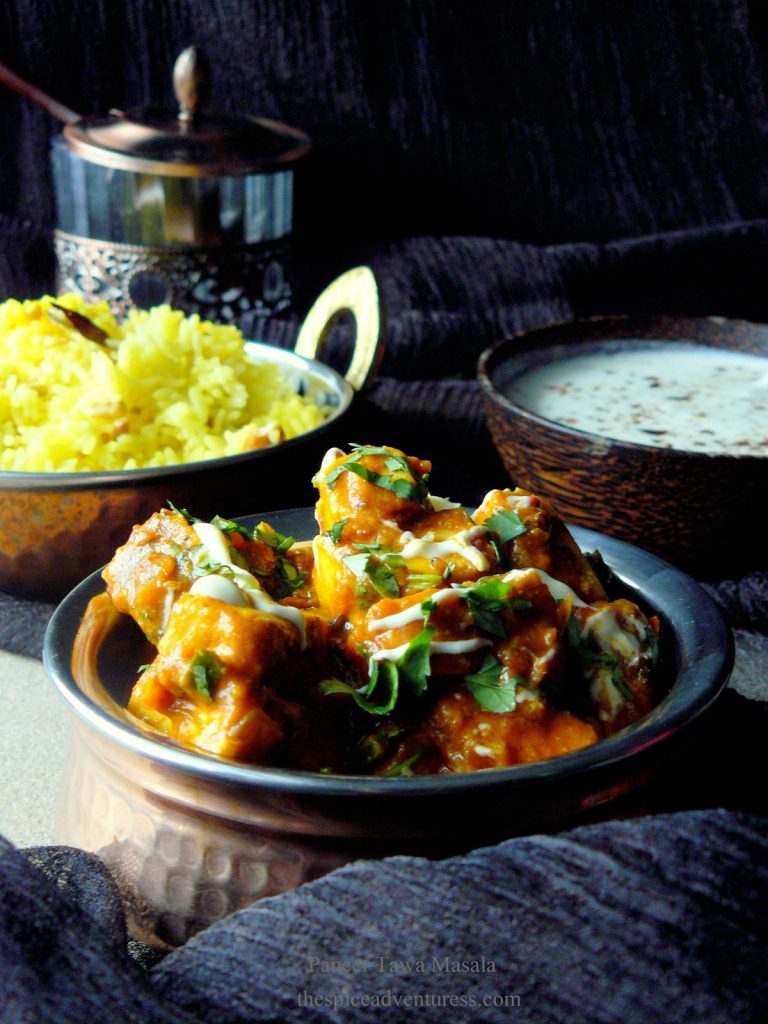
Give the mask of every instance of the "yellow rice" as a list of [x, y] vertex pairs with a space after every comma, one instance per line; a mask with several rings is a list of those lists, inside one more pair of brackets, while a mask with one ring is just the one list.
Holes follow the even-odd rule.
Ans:
[[[288, 439], [321, 424], [326, 416], [318, 406], [295, 393], [278, 366], [252, 363], [247, 356], [242, 336], [235, 326], [217, 325], [163, 306], [132, 313], [119, 325], [105, 303], [90, 306], [73, 293], [55, 300], [50, 297], [21, 302], [12, 299], [0, 304], [0, 428], [2, 432], [1, 470], [32, 472], [118, 470], [170, 465], [231, 455], [253, 447], [257, 435], [276, 422]], [[57, 324], [46, 314], [52, 300], [85, 315], [110, 335], [106, 347], [89, 340], [70, 327]]]

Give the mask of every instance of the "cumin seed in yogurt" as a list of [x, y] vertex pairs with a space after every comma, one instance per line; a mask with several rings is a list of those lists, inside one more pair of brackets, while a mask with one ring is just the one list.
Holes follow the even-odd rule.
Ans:
[[598, 350], [558, 360], [524, 373], [505, 388], [506, 397], [523, 409], [567, 427], [618, 440], [659, 447], [715, 454], [768, 456], [768, 357], [697, 344], [629, 340], [607, 345]]

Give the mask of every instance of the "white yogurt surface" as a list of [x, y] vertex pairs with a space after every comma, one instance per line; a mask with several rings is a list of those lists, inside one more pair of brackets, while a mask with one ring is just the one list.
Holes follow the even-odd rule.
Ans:
[[505, 389], [507, 397], [521, 407], [549, 420], [601, 436], [648, 445], [701, 452], [768, 456], [768, 358], [700, 345], [668, 342], [656, 344], [640, 341], [623, 343], [622, 347], [560, 360], [534, 370], [509, 383]]

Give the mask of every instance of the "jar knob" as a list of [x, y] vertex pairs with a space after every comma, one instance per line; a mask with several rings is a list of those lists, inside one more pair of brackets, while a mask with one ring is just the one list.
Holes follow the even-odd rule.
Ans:
[[201, 51], [196, 47], [192, 46], [187, 48], [180, 53], [174, 65], [173, 74], [173, 86], [176, 98], [179, 104], [179, 111], [178, 118], [183, 128], [194, 121], [198, 104], [201, 99], [208, 78], [205, 60]]

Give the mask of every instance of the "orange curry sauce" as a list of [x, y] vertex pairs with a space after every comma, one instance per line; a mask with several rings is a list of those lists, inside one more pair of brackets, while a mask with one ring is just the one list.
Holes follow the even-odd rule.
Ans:
[[320, 771], [397, 775], [476, 771], [545, 759], [595, 743], [650, 711], [659, 622], [626, 599], [610, 601], [596, 572], [547, 502], [518, 488], [491, 491], [474, 513], [428, 493], [430, 463], [386, 446], [358, 446], [348, 453], [331, 449], [316, 475], [318, 533], [311, 542], [294, 543], [263, 523], [252, 532], [222, 519], [203, 524], [176, 510], [159, 512], [135, 529], [103, 574], [116, 609], [132, 616], [158, 651], [133, 688], [128, 711], [183, 744], [228, 758]]

